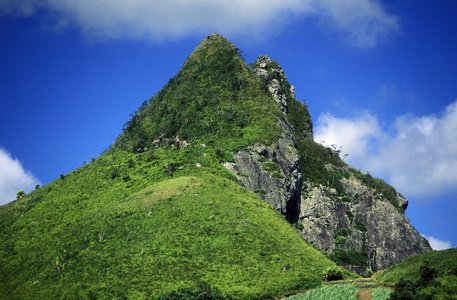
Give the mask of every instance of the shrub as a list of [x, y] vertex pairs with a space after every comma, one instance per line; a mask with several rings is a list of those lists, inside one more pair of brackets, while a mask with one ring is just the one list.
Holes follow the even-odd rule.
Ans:
[[303, 230], [304, 229], [304, 225], [302, 223], [298, 222], [296, 223], [294, 223], [293, 226], [297, 229], [299, 230]]
[[350, 210], [346, 210], [345, 212], [351, 223], [352, 223], [354, 219], [354, 215]]
[[262, 196], [266, 195], [267, 193], [266, 191], [262, 189], [257, 189], [259, 190], [254, 190], [254, 194], [255, 193]]
[[339, 280], [343, 279], [342, 272], [338, 267], [330, 267], [323, 272], [323, 280], [326, 281], [330, 281]]
[[366, 263], [369, 259], [367, 254], [367, 250], [363, 247], [360, 251], [353, 248], [338, 248], [334, 249], [332, 253], [326, 254], [328, 258], [337, 263], [337, 265], [354, 265], [359, 266], [366, 269]]
[[284, 178], [284, 175], [278, 172], [273, 172], [271, 175], [272, 178], [277, 178], [279, 179]]
[[264, 166], [263, 169], [271, 171], [280, 171], [280, 167], [279, 164], [276, 163], [271, 161], [267, 161]]
[[366, 232], [367, 231], [367, 227], [364, 225], [360, 219], [357, 219], [354, 224], [353, 227], [363, 232]]

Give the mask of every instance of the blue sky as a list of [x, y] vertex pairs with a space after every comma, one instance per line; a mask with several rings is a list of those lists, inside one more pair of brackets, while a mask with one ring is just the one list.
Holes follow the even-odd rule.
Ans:
[[187, 57], [203, 38], [213, 32], [219, 32], [244, 51], [246, 62], [253, 62], [259, 54], [267, 54], [284, 68], [291, 84], [295, 86], [296, 96], [308, 104], [314, 123], [316, 141], [341, 147], [348, 163], [356, 168], [388, 181], [410, 201], [406, 214], [420, 233], [428, 237], [436, 249], [457, 246], [457, 20], [457, 2], [452, 0], [416, 0], [394, 1], [360, 0], [333, 1], [329, 0], [223, 0], [177, 1], [118, 0], [106, 1], [41, 0], [0, 0], [0, 205], [14, 200], [17, 190], [32, 191], [36, 184], [44, 185], [82, 165], [108, 148], [141, 103], [154, 95], [180, 68]]

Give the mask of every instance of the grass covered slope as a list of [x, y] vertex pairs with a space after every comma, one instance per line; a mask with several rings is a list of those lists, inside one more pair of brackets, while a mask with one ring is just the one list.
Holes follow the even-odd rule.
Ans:
[[431, 252], [414, 256], [398, 264], [394, 265], [387, 269], [376, 273], [374, 277], [377, 281], [385, 284], [396, 285], [396, 290], [405, 292], [400, 297], [405, 297], [405, 293], [408, 292], [421, 294], [422, 299], [457, 299], [457, 248], [452, 248], [444, 250]]
[[[276, 295], [314, 284], [320, 281], [322, 272], [333, 264], [317, 251], [307, 244], [287, 222], [267, 204], [234, 182], [217, 176], [207, 174], [198, 176], [187, 176], [163, 181], [150, 186], [114, 203], [76, 210], [70, 210], [51, 226], [46, 215], [40, 217], [40, 212], [52, 211], [59, 213], [52, 201], [44, 201], [23, 216], [15, 220], [11, 227], [16, 228], [14, 235], [3, 241], [3, 250], [0, 256], [1, 276], [1, 299], [42, 299], [49, 298], [72, 299], [84, 298], [105, 299], [127, 298], [132, 299], [150, 299], [179, 289], [197, 287], [199, 282], [206, 282], [219, 292], [219, 296], [237, 298], [257, 298]], [[15, 245], [7, 251], [4, 245]], [[20, 200], [9, 205], [19, 205]]]

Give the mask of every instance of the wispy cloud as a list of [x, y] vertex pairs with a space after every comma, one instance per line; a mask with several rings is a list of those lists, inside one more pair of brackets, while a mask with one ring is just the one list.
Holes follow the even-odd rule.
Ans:
[[367, 112], [353, 118], [338, 118], [328, 113], [323, 115], [318, 119], [315, 131], [315, 140], [319, 142], [324, 140], [326, 145], [336, 144], [342, 147], [342, 153], [348, 153], [348, 163], [365, 171], [369, 171], [378, 176], [386, 178], [396, 188], [403, 194], [420, 198], [427, 198], [457, 192], [457, 142], [456, 136], [457, 128], [457, 100], [446, 107], [443, 113], [436, 115], [416, 116], [409, 114], [398, 117], [391, 128], [382, 128], [377, 117]]
[[23, 190], [27, 193], [34, 189], [36, 185], [41, 183], [33, 175], [26, 171], [24, 169], [20, 161], [12, 157], [10, 153], [4, 149], [0, 147], [0, 205], [3, 205], [15, 199], [18, 190]]
[[450, 248], [452, 248], [452, 245], [450, 241], [444, 241], [439, 239], [432, 236], [428, 236], [423, 234], [421, 234], [423, 237], [427, 239], [431, 247], [435, 250], [442, 250]]
[[376, 0], [353, 0], [343, 1], [321, 0], [199, 0], [192, 1], [172, 0], [165, 1], [135, 0], [98, 0], [86, 1], [64, 0], [0, 0], [0, 13], [27, 17], [39, 12], [48, 20], [52, 20], [54, 28], [62, 29], [68, 26], [76, 26], [86, 35], [93, 37], [114, 39], [125, 38], [144, 38], [156, 41], [178, 38], [192, 34], [201, 35], [216, 31], [226, 35], [240, 34], [245, 35], [267, 34], [278, 30], [292, 21], [309, 17], [318, 17], [319, 23], [332, 31], [336, 31], [353, 47], [365, 48], [375, 46], [380, 39], [398, 30], [399, 26], [397, 17], [388, 13], [382, 4]]

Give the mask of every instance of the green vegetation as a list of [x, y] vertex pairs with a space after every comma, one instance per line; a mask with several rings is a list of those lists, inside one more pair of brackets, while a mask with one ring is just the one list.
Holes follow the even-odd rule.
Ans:
[[276, 163], [271, 161], [266, 161], [268, 162], [265, 162], [263, 169], [270, 171], [280, 171], [280, 167], [279, 164]]
[[353, 227], [363, 232], [366, 232], [367, 230], [366, 226], [364, 225], [360, 219], [357, 219], [354, 224]]
[[359, 266], [365, 269], [366, 267], [366, 263], [369, 259], [367, 255], [367, 250], [363, 248], [360, 251], [353, 248], [343, 248], [342, 247], [334, 249], [332, 253], [328, 253], [326, 254], [328, 258], [337, 263], [337, 265], [343, 266], [348, 265], [352, 265]]
[[[94, 166], [89, 165], [77, 175], [69, 174], [64, 181], [57, 181], [1, 208], [2, 235], [0, 260], [2, 281], [0, 291], [2, 299], [18, 298], [25, 299], [66, 298], [74, 296], [85, 298], [91, 295], [100, 298], [123, 297], [148, 300], [152, 295], [164, 295], [184, 289], [196, 290], [200, 282], [208, 283], [222, 297], [243, 298], [248, 297], [257, 298], [287, 293], [319, 284], [322, 270], [333, 265], [316, 250], [307, 244], [289, 224], [270, 206], [232, 181], [212, 175], [186, 176], [168, 180], [128, 193], [128, 183], [117, 177], [109, 184], [106, 177], [98, 182], [104, 189], [94, 187], [89, 176], [96, 175]], [[72, 187], [80, 193], [68, 191]]]
[[395, 299], [457, 299], [457, 248], [452, 248], [447, 250], [435, 251], [411, 257], [406, 260], [387, 269], [379, 272], [374, 275], [375, 280], [384, 284], [395, 285], [395, 291], [390, 298]]
[[372, 300], [386, 300], [390, 299], [390, 296], [392, 292], [392, 290], [388, 288], [384, 287], [380, 287], [372, 290]]
[[330, 300], [328, 299], [337, 300], [358, 300], [358, 291], [354, 286], [350, 285], [333, 285], [331, 286], [323, 286], [319, 288], [309, 291], [304, 294], [293, 296], [286, 299], [290, 300]]
[[192, 144], [210, 144], [217, 149], [222, 161], [229, 159], [231, 151], [238, 150], [256, 142], [260, 142], [269, 145], [280, 137], [280, 129], [275, 118], [281, 114], [277, 105], [268, 92], [263, 89], [261, 81], [242, 60], [238, 51], [224, 37], [218, 37], [210, 42], [205, 39], [188, 58], [183, 67], [175, 77], [171, 79], [163, 89], [147, 102], [145, 102], [126, 125], [123, 134], [117, 139], [114, 147], [134, 153], [143, 151], [152, 147], [169, 143], [172, 138]]

